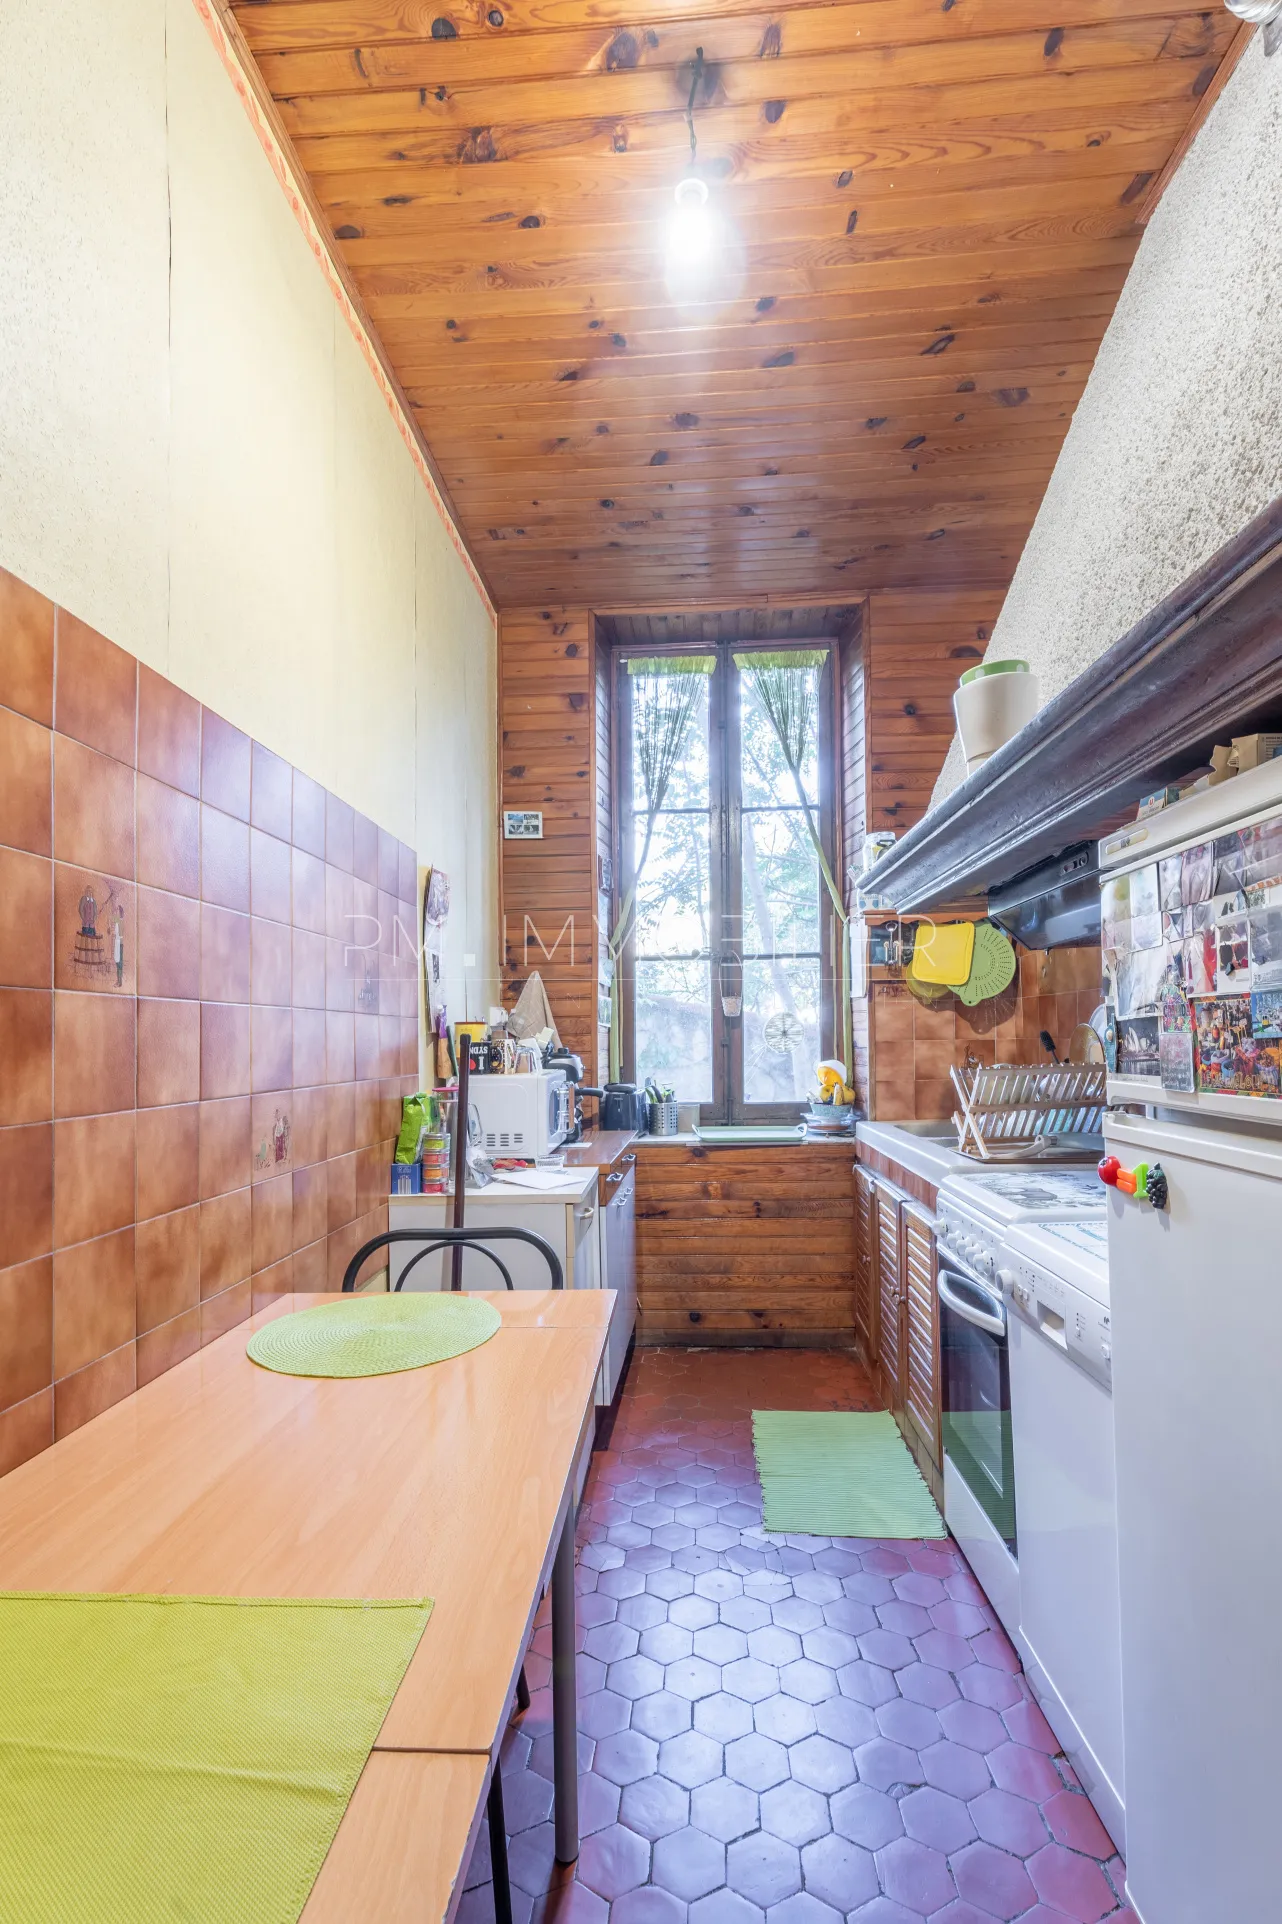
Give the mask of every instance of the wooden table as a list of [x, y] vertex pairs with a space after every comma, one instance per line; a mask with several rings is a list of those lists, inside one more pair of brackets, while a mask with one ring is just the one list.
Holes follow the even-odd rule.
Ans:
[[[395, 1891], [411, 1892], [415, 1919], [450, 1914], [541, 1593], [552, 1581], [557, 1857], [569, 1862], [578, 1854], [573, 1543], [575, 1467], [590, 1437], [594, 1385], [610, 1321], [612, 1291], [492, 1293], [503, 1326], [486, 1345], [439, 1366], [367, 1379], [288, 1378], [254, 1366], [244, 1353], [248, 1333], [268, 1319], [334, 1297], [287, 1296], [0, 1481], [0, 1588], [323, 1598], [432, 1596], [435, 1606], [305, 1912], [307, 1924], [398, 1915]], [[388, 1807], [429, 1813], [434, 1839], [389, 1824]], [[384, 1864], [393, 1834], [401, 1856]]]

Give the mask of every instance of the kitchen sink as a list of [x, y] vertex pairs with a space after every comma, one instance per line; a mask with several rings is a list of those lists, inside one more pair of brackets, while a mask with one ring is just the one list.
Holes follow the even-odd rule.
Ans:
[[919, 1138], [948, 1143], [951, 1147], [957, 1144], [957, 1130], [951, 1119], [938, 1119], [936, 1120], [919, 1120], [897, 1121], [892, 1125], [895, 1129]]

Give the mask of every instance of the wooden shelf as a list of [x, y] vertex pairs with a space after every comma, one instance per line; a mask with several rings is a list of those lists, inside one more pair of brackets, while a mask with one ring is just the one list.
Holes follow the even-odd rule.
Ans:
[[1205, 762], [1214, 744], [1263, 726], [1282, 709], [1282, 502], [1281, 496], [1043, 708], [1023, 730], [916, 825], [867, 872], [866, 885], [880, 908], [914, 911], [996, 887], [1074, 843], [1097, 834], [1145, 793]]

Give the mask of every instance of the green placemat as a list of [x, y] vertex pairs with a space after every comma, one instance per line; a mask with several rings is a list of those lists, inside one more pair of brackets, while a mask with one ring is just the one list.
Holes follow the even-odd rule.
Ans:
[[488, 1342], [502, 1324], [499, 1313], [491, 1303], [459, 1293], [423, 1292], [353, 1296], [345, 1302], [320, 1305], [272, 1320], [250, 1336], [246, 1350], [252, 1361], [277, 1372], [303, 1376], [349, 1378], [398, 1372], [444, 1361]]
[[764, 1497], [764, 1526], [767, 1531], [834, 1537], [940, 1538], [946, 1535], [945, 1525], [890, 1413], [753, 1411], [754, 1448]]
[[37, 1924], [295, 1924], [430, 1613], [430, 1602], [369, 1603], [21, 1594], [0, 1595], [0, 1918]]

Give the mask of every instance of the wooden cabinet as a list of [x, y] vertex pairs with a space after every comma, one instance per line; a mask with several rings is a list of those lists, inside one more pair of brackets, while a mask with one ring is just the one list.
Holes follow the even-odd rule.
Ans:
[[881, 1179], [876, 1180], [876, 1306], [878, 1337], [878, 1361], [883, 1395], [889, 1408], [898, 1413], [904, 1402], [904, 1317], [901, 1212], [907, 1199], [895, 1186]]
[[940, 1412], [941, 1397], [935, 1239], [932, 1216], [920, 1205], [906, 1198], [900, 1206], [900, 1254], [901, 1288], [904, 1309], [902, 1382], [904, 1413], [908, 1424], [936, 1468], [941, 1466]]

